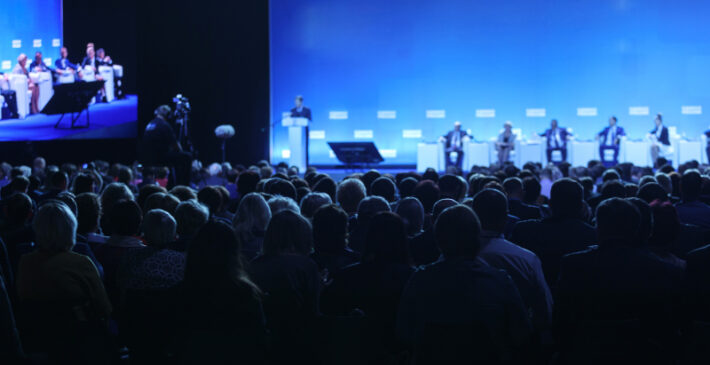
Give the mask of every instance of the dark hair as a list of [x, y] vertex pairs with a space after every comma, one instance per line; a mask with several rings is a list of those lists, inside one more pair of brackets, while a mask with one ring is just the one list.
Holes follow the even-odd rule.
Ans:
[[213, 215], [220, 212], [223, 205], [222, 195], [216, 187], [212, 186], [206, 186], [199, 190], [198, 195], [198, 201], [202, 203], [207, 206], [211, 214]]
[[295, 186], [289, 181], [279, 178], [271, 178], [267, 183], [265, 187], [265, 192], [271, 195], [276, 195], [290, 198], [297, 202], [297, 192]]
[[533, 176], [529, 176], [531, 177], [526, 177], [522, 180], [524, 188], [524, 192], [523, 201], [529, 204], [537, 204], [537, 199], [539, 198], [541, 191], [541, 185], [538, 179]]
[[434, 203], [439, 200], [440, 196], [440, 189], [433, 181], [429, 180], [423, 180], [417, 184], [413, 192], [413, 196], [417, 198], [421, 203], [424, 209], [424, 213], [431, 213]]
[[263, 253], [266, 255], [274, 255], [294, 253], [304, 255], [310, 255], [313, 247], [313, 238], [312, 227], [308, 220], [295, 212], [288, 210], [283, 210], [272, 216], [266, 231], [263, 244]]
[[601, 191], [602, 198], [605, 199], [615, 197], [625, 198], [626, 194], [626, 190], [623, 184], [618, 180], [607, 180], [603, 185]]
[[422, 176], [422, 180], [429, 180], [435, 183], [438, 182], [439, 178], [439, 174], [438, 173], [435, 169], [431, 168], [427, 168]]
[[700, 195], [702, 188], [702, 178], [698, 170], [694, 169], [689, 169], [684, 172], [680, 179], [680, 188], [681, 196], [684, 202], [689, 202], [697, 200]]
[[459, 201], [464, 197], [467, 192], [468, 187], [466, 181], [458, 175], [447, 174], [443, 176], [439, 179], [438, 187], [439, 186], [442, 198], [449, 198], [454, 200]]
[[459, 257], [474, 258], [478, 253], [480, 249], [480, 240], [479, 235], [481, 231], [479, 220], [474, 211], [463, 205], [459, 205], [445, 209], [439, 216], [436, 221], [434, 229], [436, 243], [446, 258]]
[[550, 207], [554, 216], [564, 217], [579, 218], [582, 210], [584, 194], [582, 186], [577, 182], [569, 178], [563, 178], [553, 183], [550, 195]]
[[99, 224], [99, 219], [101, 215], [101, 207], [98, 195], [90, 192], [85, 192], [76, 196], [76, 200], [78, 215], [78, 222], [77, 233], [84, 234], [91, 232], [97, 229]]
[[[521, 179], [517, 177], [509, 177], [503, 181], [502, 185], [505, 190], [505, 192], [508, 196], [515, 195], [520, 194], [521, 198], [524, 191], [524, 187], [523, 183]], [[480, 219], [480, 213], [479, 216]]]
[[457, 201], [449, 198], [443, 198], [445, 199], [441, 199], [435, 203], [432, 212], [432, 218], [435, 220], [444, 210], [448, 208], [459, 204]]
[[201, 228], [188, 247], [184, 278], [183, 283], [187, 289], [202, 292], [215, 288], [220, 288], [231, 285], [248, 288], [254, 296], [258, 296], [260, 291], [249, 279], [244, 269], [240, 253], [240, 245], [231, 227], [223, 222], [215, 221], [210, 221]]
[[404, 221], [397, 214], [390, 212], [381, 212], [374, 215], [370, 222], [370, 229], [368, 230], [366, 244], [363, 254], [363, 260], [390, 263], [397, 263], [411, 265], [411, 263], [408, 247], [407, 235]]
[[612, 243], [631, 244], [637, 242], [639, 228], [640, 226], [640, 215], [639, 211], [632, 203], [620, 198], [610, 198], [600, 203], [596, 210], [597, 228], [597, 232], [600, 245]]
[[603, 172], [602, 177], [602, 181], [605, 182], [612, 180], [619, 180], [621, 179], [620, 175], [618, 171], [614, 169], [608, 169]]
[[652, 246], [667, 248], [673, 245], [679, 237], [681, 228], [681, 223], [678, 216], [676, 208], [668, 201], [663, 202], [658, 200], [652, 202], [650, 206], [653, 216], [654, 223], [652, 233], [649, 242]]
[[326, 175], [322, 175], [324, 176], [318, 180], [313, 187], [312, 192], [322, 192], [327, 194], [331, 197], [331, 201], [336, 202], [336, 190], [337, 186], [334, 180]]
[[384, 177], [379, 177], [372, 182], [368, 191], [371, 195], [380, 196], [389, 202], [395, 202], [396, 188], [395, 184], [390, 178]]
[[312, 222], [313, 232], [313, 243], [315, 252], [334, 253], [339, 253], [347, 246], [348, 222], [348, 214], [341, 208], [335, 204], [323, 205], [315, 211]]
[[422, 230], [424, 221], [425, 211], [420, 201], [414, 197], [408, 197], [401, 200], [394, 211], [404, 220], [408, 236], [413, 236], [417, 234]]
[[382, 176], [380, 172], [376, 170], [373, 169], [368, 171], [360, 177], [361, 182], [362, 181], [366, 188], [367, 195], [371, 195], [372, 193], [372, 183], [376, 180]]
[[639, 198], [633, 197], [624, 199], [634, 205], [638, 209], [640, 216], [640, 220], [638, 234], [638, 245], [642, 246], [647, 244], [652, 232], [654, 225], [654, 221], [650, 206], [643, 200]]
[[74, 183], [73, 190], [74, 194], [89, 193], [94, 193], [93, 187], [95, 183], [94, 178], [87, 174], [83, 173], [79, 173], [74, 179]]
[[142, 207], [145, 205], [145, 202], [149, 196], [155, 193], [159, 192], [166, 193], [166, 189], [158, 185], [148, 184], [142, 186], [139, 190], [138, 196], [136, 200], [139, 206]]
[[29, 220], [30, 217], [33, 210], [33, 203], [31, 198], [26, 193], [15, 193], [4, 199], [6, 212], [7, 217], [12, 226], [19, 227]]
[[50, 181], [52, 188], [60, 189], [61, 188], [66, 188], [68, 184], [68, 178], [67, 174], [63, 171], [56, 171], [51, 175], [50, 180]]
[[131, 200], [120, 200], [114, 204], [109, 212], [107, 212], [108, 216], [106, 222], [108, 226], [110, 235], [133, 236], [139, 234], [142, 220], [142, 212], [137, 203]]
[[177, 185], [170, 190], [170, 194], [171, 194], [178, 198], [181, 202], [192, 199], [197, 199], [197, 195], [193, 189], [187, 186], [183, 185]]
[[651, 182], [641, 186], [637, 194], [639, 198], [650, 204], [652, 201], [659, 200], [665, 201], [669, 200], [667, 191], [659, 184], [655, 182]]
[[239, 192], [240, 196], [244, 196], [249, 193], [256, 191], [256, 187], [260, 179], [260, 175], [256, 172], [247, 170], [240, 174], [237, 180], [237, 191]]
[[507, 220], [508, 206], [508, 201], [505, 195], [498, 190], [490, 189], [485, 189], [477, 193], [473, 198], [473, 209], [479, 219], [480, 223], [482, 229], [501, 233], [504, 231]]
[[419, 182], [416, 178], [412, 177], [405, 177], [399, 184], [400, 198], [403, 198], [408, 197], [413, 195], [414, 190]]
[[27, 177], [23, 176], [18, 176], [13, 178], [10, 184], [10, 189], [11, 187], [12, 191], [19, 192], [27, 192], [30, 186], [30, 181]]

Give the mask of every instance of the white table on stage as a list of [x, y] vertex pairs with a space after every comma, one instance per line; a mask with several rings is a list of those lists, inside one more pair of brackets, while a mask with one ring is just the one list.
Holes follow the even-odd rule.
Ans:
[[488, 142], [468, 141], [463, 144], [464, 154], [462, 164], [463, 171], [470, 171], [471, 167], [475, 165], [480, 166], [489, 166], [490, 162], [490, 145]]
[[305, 171], [307, 167], [306, 159], [308, 151], [307, 150], [306, 137], [305, 129], [308, 125], [308, 118], [295, 118], [290, 117], [282, 119], [282, 126], [288, 128], [290, 157], [289, 161], [289, 165], [298, 167], [300, 171]]
[[650, 161], [650, 146], [648, 140], [631, 140], [627, 139], [622, 141], [623, 146], [621, 151], [624, 154], [620, 156], [620, 161], [626, 162], [630, 162], [637, 166], [651, 166]]
[[52, 76], [51, 72], [31, 72], [30, 75], [31, 80], [39, 87], [39, 94], [38, 107], [41, 112], [44, 107], [50, 100], [54, 93], [52, 82]]
[[114, 85], [114, 71], [113, 67], [109, 66], [99, 66], [99, 74], [103, 79], [105, 81], [104, 85], [104, 89], [107, 102], [112, 102], [115, 98]]
[[569, 151], [568, 161], [574, 166], [587, 166], [587, 163], [591, 160], [596, 160], [600, 159], [598, 148], [598, 142], [594, 141], [580, 141], [575, 140], [568, 142], [568, 151]]
[[59, 84], [63, 84], [72, 83], [76, 81], [76, 77], [74, 72], [64, 72], [64, 73], [58, 76], [58, 82]]
[[519, 145], [517, 146], [518, 152], [516, 155], [516, 166], [521, 167], [528, 162], [541, 162], [544, 166], [546, 163], [546, 158], [544, 155], [544, 141], [520, 141]]
[[703, 156], [705, 152], [703, 147], [704, 145], [701, 140], [686, 140], [680, 139], [677, 144], [678, 148], [678, 158], [677, 165], [693, 160], [700, 162], [703, 160]]
[[28, 95], [29, 89], [27, 76], [18, 74], [10, 74], [9, 78], [10, 88], [15, 91], [16, 95], [17, 110], [18, 112], [19, 118], [23, 119], [29, 114], [30, 110], [29, 105], [30, 99], [30, 95]]
[[433, 168], [439, 171], [443, 171], [445, 168], [445, 161], [444, 146], [442, 143], [434, 142], [430, 143], [422, 142], [417, 145], [417, 172], [423, 172], [428, 168]]

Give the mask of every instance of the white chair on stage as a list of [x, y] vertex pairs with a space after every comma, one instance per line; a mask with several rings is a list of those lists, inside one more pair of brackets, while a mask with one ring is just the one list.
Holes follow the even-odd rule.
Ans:
[[423, 172], [428, 168], [433, 168], [439, 171], [445, 171], [445, 161], [444, 144], [437, 142], [429, 142], [431, 143], [422, 142], [417, 145], [417, 172]]
[[64, 72], [64, 73], [58, 76], [58, 83], [61, 84], [73, 83], [77, 80], [76, 79], [75, 73], [68, 72]]
[[19, 74], [10, 74], [9, 79], [10, 85], [10, 89], [15, 91], [16, 95], [17, 107], [18, 114], [20, 119], [24, 119], [28, 115], [30, 111], [29, 105], [31, 97], [28, 84], [28, 80], [27, 76]]
[[463, 143], [464, 155], [462, 165], [462, 170], [465, 172], [470, 171], [471, 167], [476, 166], [489, 166], [490, 162], [490, 143], [468, 140]]
[[622, 142], [622, 146], [620, 152], [620, 161], [632, 163], [637, 166], [651, 166], [650, 161], [651, 160], [650, 153], [650, 142], [646, 139], [639, 140], [623, 139]]
[[545, 149], [546, 143], [546, 139], [533, 134], [533, 138], [519, 141], [516, 147], [518, 151], [516, 158], [516, 166], [521, 167], [528, 162], [541, 162], [544, 166], [546, 163]]
[[[598, 142], [593, 140], [587, 141], [573, 139], [572, 141], [568, 142], [568, 160], [572, 166], [587, 166], [587, 163], [591, 160], [597, 160], [600, 158], [599, 153], [599, 146]], [[613, 150], [604, 150], [611, 152], [612, 156], [609, 160], [613, 160], [613, 154]]]
[[105, 82], [104, 85], [104, 89], [106, 100], [107, 102], [111, 102], [115, 99], [114, 86], [114, 71], [113, 67], [109, 66], [99, 66], [99, 73]]
[[[88, 82], [95, 81], [97, 80], [96, 75], [93, 68], [89, 66], [81, 68], [81, 79], [84, 81]], [[94, 104], [96, 101], [96, 97], [92, 97], [90, 104]]]
[[40, 112], [52, 97], [54, 92], [52, 82], [52, 76], [51, 72], [31, 72], [30, 77], [35, 84], [39, 89], [39, 94], [38, 107]]
[[677, 143], [678, 143], [678, 164], [684, 163], [693, 160], [700, 162], [704, 161], [705, 150], [704, 152], [703, 146], [705, 146], [703, 138], [695, 140], [679, 139]]
[[[508, 157], [508, 161], [512, 161], [514, 165], [520, 167], [521, 165], [519, 160], [517, 151], [519, 150], [522, 139], [522, 128], [513, 128], [512, 131], [513, 135], [515, 135], [514, 149], [510, 150]], [[498, 153], [496, 149], [496, 143], [498, 139], [498, 136], [489, 138], [488, 164], [494, 164], [498, 163]], [[500, 129], [498, 135], [502, 134], [505, 129]]]

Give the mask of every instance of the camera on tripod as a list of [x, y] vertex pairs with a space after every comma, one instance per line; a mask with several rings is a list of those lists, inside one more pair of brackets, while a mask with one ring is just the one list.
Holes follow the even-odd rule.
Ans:
[[173, 99], [174, 107], [174, 117], [177, 123], [182, 124], [185, 119], [186, 119], [188, 115], [191, 110], [191, 105], [190, 107], [189, 99], [181, 94], [177, 94]]

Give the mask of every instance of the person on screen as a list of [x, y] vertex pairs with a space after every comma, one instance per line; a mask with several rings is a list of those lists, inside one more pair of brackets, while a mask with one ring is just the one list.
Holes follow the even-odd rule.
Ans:
[[571, 134], [563, 127], [558, 127], [558, 122], [556, 119], [552, 119], [550, 128], [544, 132], [539, 134], [541, 136], [546, 137], [546, 144], [547, 142], [546, 151], [547, 159], [548, 163], [553, 163], [552, 158], [553, 151], [560, 151], [562, 160], [554, 162], [557, 163], [565, 162], [567, 155], [567, 141]]
[[39, 88], [31, 79], [29, 74], [30, 72], [27, 67], [27, 56], [22, 52], [17, 59], [17, 64], [12, 72], [15, 74], [26, 75], [28, 83], [28, 87], [31, 92], [30, 111], [31, 114], [35, 114], [39, 113], [38, 103], [39, 97]]
[[93, 70], [96, 75], [96, 79], [100, 79], [100, 75], [98, 73], [98, 68], [100, 65], [100, 61], [96, 57], [95, 51], [93, 47], [89, 47], [86, 51], [86, 57], [82, 61], [81, 65], [82, 69], [89, 67]]
[[495, 144], [495, 147], [498, 154], [498, 162], [500, 166], [503, 166], [509, 159], [510, 152], [514, 149], [516, 136], [512, 131], [512, 123], [509, 121], [505, 121], [503, 131], [499, 134], [498, 139]]
[[99, 48], [96, 53], [96, 56], [99, 62], [100, 67], [101, 66], [112, 66], [113, 62], [110, 56], [106, 55], [105, 51], [103, 48]]
[[[303, 105], [303, 95], [296, 95], [294, 102], [295, 106], [290, 111], [290, 116], [293, 118], [304, 118], [308, 119], [309, 123], [312, 121], [311, 109]], [[306, 142], [306, 166], [310, 165], [309, 164], [309, 127], [308, 124], [305, 128]]]
[[670, 152], [670, 142], [668, 128], [663, 125], [662, 116], [659, 112], [654, 120], [655, 128], [650, 132], [648, 136], [651, 142], [650, 151], [653, 163], [656, 168], [661, 166], [656, 166], [659, 156], [667, 156]]
[[42, 53], [38, 51], [35, 53], [35, 57], [34, 59], [30, 65], [29, 70], [30, 68], [30, 72], [45, 72], [49, 71], [49, 69], [45, 64], [43, 61]]
[[55, 61], [55, 68], [56, 72], [60, 75], [67, 73], [76, 73], [77, 69], [77, 65], [72, 63], [68, 58], [68, 49], [65, 47], [60, 47], [60, 58]]
[[709, 129], [704, 132], [704, 133], [706, 137], [707, 146], [706, 147], [706, 152], [709, 163], [710, 161], [710, 129]]
[[[604, 128], [602, 131], [597, 134], [596, 138], [599, 142], [599, 147], [600, 159], [607, 165], [614, 165], [618, 164], [619, 147], [622, 136], [625, 136], [625, 132], [623, 128], [617, 125], [617, 119], [614, 115], [609, 118], [609, 126]], [[613, 160], [609, 161], [605, 159], [605, 150], [613, 150]]]
[[[439, 139], [445, 144], [446, 165], [447, 169], [450, 165], [455, 165], [460, 171], [462, 167], [463, 155], [464, 155], [463, 146], [464, 139], [470, 139], [471, 137], [468, 133], [461, 128], [461, 121], [454, 121], [454, 129], [450, 131]], [[454, 158], [456, 162], [453, 162]]]

